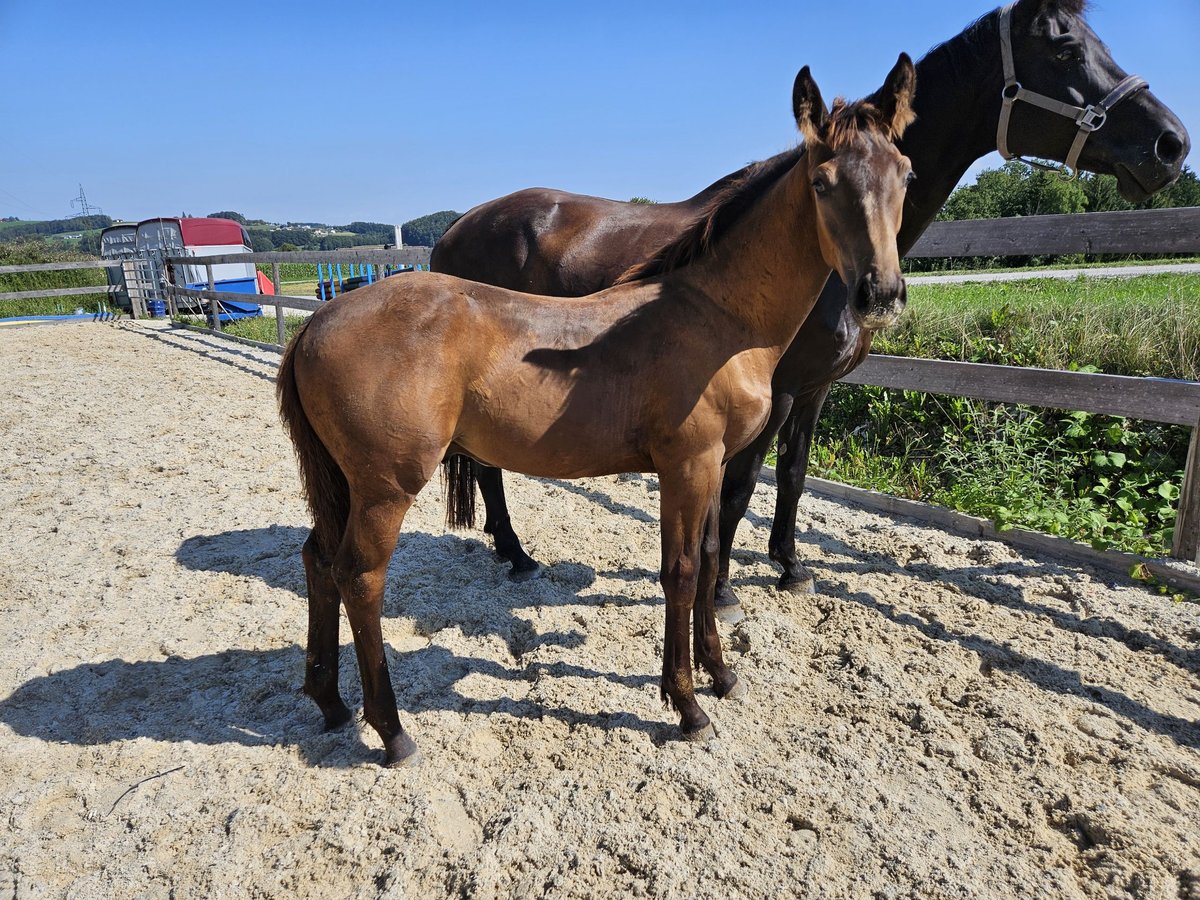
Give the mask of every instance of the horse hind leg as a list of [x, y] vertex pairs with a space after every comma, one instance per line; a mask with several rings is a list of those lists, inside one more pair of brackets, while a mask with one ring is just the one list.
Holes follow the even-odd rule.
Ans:
[[345, 534], [332, 566], [332, 574], [345, 605], [352, 632], [362, 682], [365, 720], [379, 735], [385, 747], [385, 766], [392, 767], [413, 764], [419, 760], [416, 745], [400, 724], [382, 639], [381, 620], [387, 567], [397, 541], [401, 524], [416, 495], [402, 493], [367, 505], [353, 504]]
[[304, 692], [316, 702], [323, 716], [326, 731], [338, 729], [350, 721], [353, 715], [340, 696], [338, 684], [339, 652], [339, 592], [331, 573], [330, 563], [321, 551], [314, 531], [305, 543], [302, 553], [308, 589], [308, 609], [309, 621]]
[[492, 536], [497, 555], [511, 563], [509, 578], [517, 582], [525, 581], [537, 576], [541, 568], [539, 564], [525, 552], [511, 522], [503, 486], [503, 474], [501, 469], [476, 463], [476, 475], [477, 483], [485, 504], [486, 516], [484, 532]]

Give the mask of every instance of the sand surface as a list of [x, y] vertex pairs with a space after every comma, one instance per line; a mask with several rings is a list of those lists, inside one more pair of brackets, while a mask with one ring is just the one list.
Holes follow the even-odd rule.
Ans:
[[[416, 770], [382, 770], [377, 737], [360, 725], [325, 735], [315, 706], [301, 694], [306, 609], [299, 549], [308, 531], [295, 466], [272, 401], [276, 355], [150, 324], [83, 324], [0, 330], [0, 450], [0, 897], [338, 897], [748, 897], [1200, 897], [1200, 608], [1066, 565], [815, 498], [804, 500], [800, 541], [819, 578], [816, 596], [779, 595], [765, 549], [773, 495], [763, 482], [740, 534], [733, 577], [749, 618], [723, 632], [727, 653], [751, 688], [747, 699], [721, 703], [699, 679], [720, 738], [703, 747], [681, 743], [657, 692], [663, 627], [654, 478], [638, 476], [561, 482], [508, 478], [514, 522], [547, 573], [534, 583], [511, 585], [481, 535], [447, 533], [437, 483], [411, 511], [389, 574], [383, 631], [402, 716], [426, 758]], [[341, 685], [352, 707], [362, 698], [344, 624]]]

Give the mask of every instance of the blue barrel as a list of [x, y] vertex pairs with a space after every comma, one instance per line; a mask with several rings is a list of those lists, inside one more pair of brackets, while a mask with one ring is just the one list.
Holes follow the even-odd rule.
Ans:
[[148, 300], [147, 304], [149, 315], [153, 318], [161, 318], [166, 316], [166, 305], [164, 300]]

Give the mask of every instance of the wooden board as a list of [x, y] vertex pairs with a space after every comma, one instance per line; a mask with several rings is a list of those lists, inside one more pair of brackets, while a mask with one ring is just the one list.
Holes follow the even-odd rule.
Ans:
[[1136, 419], [1192, 426], [1200, 417], [1200, 382], [1107, 375], [870, 354], [862, 365], [842, 378], [842, 382], [945, 394], [999, 402], [1006, 402], [1127, 417]]
[[[912, 501], [819, 478], [808, 477], [805, 484], [814, 493], [843, 500], [884, 513], [909, 517], [967, 537], [1003, 542], [1019, 549], [1050, 556], [1087, 568], [1098, 568], [1131, 581], [1130, 573], [1135, 566], [1142, 565], [1157, 578], [1176, 589], [1200, 592], [1200, 571], [1193, 567], [1167, 564], [1162, 561], [1114, 551], [1098, 551], [1088, 546], [1067, 539], [1014, 528], [1000, 531], [989, 521], [934, 505]], [[773, 476], [765, 472], [767, 481], [775, 482]]]
[[917, 258], [980, 256], [1022, 256], [1051, 254], [1158, 253], [1189, 255], [1200, 252], [1200, 207], [1038, 216], [933, 223], [906, 256]]
[[234, 263], [295, 263], [356, 264], [369, 263], [379, 265], [428, 265], [431, 251], [428, 247], [408, 247], [389, 250], [357, 250], [351, 249], [331, 251], [297, 251], [291, 252], [277, 251], [253, 253], [236, 253], [197, 257], [170, 257], [166, 261], [173, 265], [201, 266]]
[[111, 294], [120, 292], [120, 287], [108, 285], [99, 285], [86, 287], [47, 289], [31, 291], [0, 293], [0, 301], [5, 301], [42, 298], [77, 296], [96, 294]]
[[26, 272], [38, 272], [121, 267], [123, 260], [88, 260], [86, 261], [12, 265], [0, 266], [0, 274], [10, 274]]

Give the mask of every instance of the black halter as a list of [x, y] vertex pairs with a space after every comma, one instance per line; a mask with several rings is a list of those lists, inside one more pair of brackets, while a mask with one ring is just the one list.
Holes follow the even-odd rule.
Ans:
[[[1077, 162], [1087, 138], [1105, 124], [1108, 113], [1114, 106], [1140, 89], [1148, 87], [1148, 83], [1139, 76], [1129, 75], [1118, 84], [1098, 103], [1084, 108], [1069, 104], [1026, 89], [1016, 79], [1011, 40], [1011, 20], [1015, 3], [1011, 3], [1000, 10], [999, 28], [1005, 84], [1002, 90], [1002, 108], [998, 124], [997, 147], [1004, 160], [1017, 159], [1041, 169], [1058, 172], [1068, 180], [1078, 176]], [[1073, 120], [1079, 129], [1063, 164], [1056, 166], [1017, 156], [1009, 150], [1007, 141], [1009, 122], [1013, 105], [1018, 100], [1024, 101]]]

